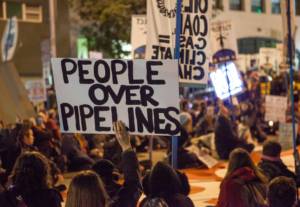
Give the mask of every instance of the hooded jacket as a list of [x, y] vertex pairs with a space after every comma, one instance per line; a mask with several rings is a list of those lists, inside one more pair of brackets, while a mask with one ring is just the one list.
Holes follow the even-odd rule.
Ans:
[[178, 174], [168, 165], [162, 162], [158, 162], [152, 170], [149, 176], [148, 185], [148, 189], [149, 191], [147, 196], [141, 203], [140, 207], [148, 207], [150, 202], [157, 198], [164, 201], [169, 207], [192, 207], [194, 206], [190, 198], [184, 195], [184, 187], [180, 180]]
[[243, 167], [233, 172], [233, 174], [223, 180], [221, 184], [221, 188], [218, 201], [217, 207], [257, 207], [264, 206], [266, 197], [266, 185], [260, 181], [258, 177], [255, 174], [253, 170], [247, 167]]

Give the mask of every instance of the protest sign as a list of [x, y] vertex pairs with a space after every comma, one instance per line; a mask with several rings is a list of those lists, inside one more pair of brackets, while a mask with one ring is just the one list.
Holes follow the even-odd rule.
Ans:
[[234, 34], [235, 34], [232, 22], [227, 20], [228, 21], [216, 21], [211, 23], [211, 32], [210, 36], [211, 42], [212, 62], [215, 64], [224, 62], [229, 61], [233, 61], [237, 59], [237, 41]]
[[267, 121], [278, 121], [284, 123], [286, 122], [286, 118], [287, 102], [287, 97], [279, 96], [268, 95], [266, 96], [265, 107], [266, 108], [265, 119]]
[[[209, 63], [208, 51], [209, 23], [209, 18], [211, 9], [211, 5], [208, 0], [196, 0], [192, 1], [188, 0], [182, 0], [182, 19], [180, 31], [180, 57], [179, 61], [180, 63], [179, 70], [180, 82], [187, 84], [207, 84]], [[147, 34], [146, 59], [170, 59], [174, 58], [175, 39], [176, 29], [176, 0], [149, 0], [147, 3]]]
[[131, 37], [132, 54], [131, 52], [131, 54], [133, 59], [143, 59], [145, 58], [147, 35], [147, 24], [146, 15], [133, 15], [132, 18]]
[[167, 60], [163, 61], [159, 60], [97, 60], [62, 58], [53, 58], [52, 65], [61, 126], [63, 132], [95, 133], [108, 134], [113, 134], [112, 123], [118, 120], [122, 120], [133, 134], [150, 135], [178, 135], [180, 126], [179, 120], [179, 97], [178, 74], [174, 69], [177, 66], [178, 62], [174, 60]]
[[[279, 132], [278, 141], [281, 145], [283, 150], [287, 150], [292, 149], [293, 145], [293, 132], [292, 123], [280, 123], [279, 126]], [[297, 133], [297, 126], [296, 128], [296, 135]]]
[[29, 80], [31, 81], [26, 81], [25, 86], [26, 89], [28, 93], [28, 96], [31, 102], [35, 104], [38, 103], [40, 103], [46, 101], [46, 91], [45, 87], [44, 80]]

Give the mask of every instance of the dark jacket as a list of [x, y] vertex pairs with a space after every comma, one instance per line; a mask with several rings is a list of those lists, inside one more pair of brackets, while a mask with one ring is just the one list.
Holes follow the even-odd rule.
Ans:
[[[57, 191], [53, 189], [45, 189], [37, 191], [34, 192], [29, 195], [23, 195], [22, 192], [18, 192], [16, 189], [12, 188], [12, 189], [7, 190], [0, 194], [0, 206], [7, 207], [15, 207], [22, 206], [22, 203], [25, 203], [27, 207], [61, 207], [62, 198], [58, 191]], [[23, 202], [18, 201], [17, 196], [18, 198], [21, 196], [23, 200]]]
[[229, 119], [222, 115], [220, 115], [217, 120], [215, 130], [215, 142], [216, 150], [221, 160], [222, 159], [228, 159], [231, 151], [234, 149], [239, 147], [244, 149], [251, 153], [252, 149], [253, 151], [254, 145], [250, 144], [247, 144], [244, 140], [240, 140], [237, 135], [237, 134], [233, 128], [231, 121]]
[[159, 162], [155, 166], [152, 170], [149, 176], [148, 185], [148, 189], [149, 191], [146, 198], [142, 201], [140, 207], [148, 207], [151, 200], [159, 198], [166, 202], [169, 207], [194, 207], [193, 203], [190, 198], [186, 196], [184, 191], [184, 187], [178, 175], [169, 165]]
[[258, 164], [258, 166], [268, 178], [270, 182], [275, 177], [283, 176], [287, 177], [292, 178], [296, 181], [295, 182], [297, 181], [296, 176], [293, 172], [289, 170], [285, 164], [283, 163], [281, 159], [272, 161], [267, 159], [262, 159]]
[[237, 170], [230, 176], [222, 181], [220, 188], [221, 188], [219, 196], [218, 201], [217, 207], [256, 207], [263, 206], [266, 198], [266, 185], [259, 180], [252, 169], [246, 167], [245, 168], [241, 168]]
[[137, 204], [139, 199], [142, 194], [142, 188], [139, 171], [139, 165], [136, 153], [131, 150], [129, 150], [122, 153], [122, 168], [124, 176], [125, 181], [121, 188], [118, 192], [116, 197], [112, 198], [112, 203], [111, 207], [135, 207]]

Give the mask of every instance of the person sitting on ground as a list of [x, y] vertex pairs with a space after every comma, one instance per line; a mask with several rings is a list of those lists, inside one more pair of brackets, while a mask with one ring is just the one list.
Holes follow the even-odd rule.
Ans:
[[258, 166], [268, 178], [269, 180], [270, 181], [275, 178], [280, 176], [284, 176], [289, 177], [295, 180], [296, 183], [296, 175], [291, 171], [288, 168], [282, 161], [280, 157], [281, 151], [282, 149], [280, 143], [274, 140], [269, 140], [264, 143], [263, 148], [261, 161], [258, 164]]
[[230, 112], [228, 108], [222, 104], [220, 106], [220, 112], [216, 122], [215, 133], [215, 144], [217, 152], [221, 160], [222, 159], [227, 160], [231, 151], [232, 151], [236, 148], [242, 148], [246, 150], [250, 153], [254, 149], [254, 145], [248, 143], [244, 140], [239, 139], [237, 133], [238, 132], [233, 129], [233, 125], [230, 118]]
[[[195, 153], [188, 151], [188, 150], [184, 148], [189, 144], [190, 140], [190, 134], [192, 131], [192, 118], [190, 114], [186, 112], [182, 112], [180, 115], [180, 121], [181, 125], [180, 130], [180, 135], [178, 138], [178, 146], [177, 155], [178, 169], [195, 168], [203, 166], [202, 162], [200, 161]], [[169, 161], [171, 161], [172, 157], [172, 155], [170, 151], [169, 153]]]
[[267, 198], [268, 202], [268, 207], [295, 207], [297, 206], [296, 201], [297, 193], [297, 189], [296, 184], [293, 179], [282, 176], [281, 176], [272, 180], [269, 185], [268, 188]]
[[108, 206], [113, 207], [131, 207], [136, 206], [139, 199], [142, 193], [142, 186], [141, 186], [138, 160], [136, 154], [132, 149], [130, 142], [130, 137], [127, 131], [125, 125], [119, 121], [114, 124], [114, 129], [116, 133], [116, 138], [123, 151], [122, 156], [122, 169], [124, 176], [125, 181], [119, 190], [116, 196], [109, 198], [109, 197], [100, 177], [96, 173], [88, 172], [84, 172], [73, 178], [70, 186], [70, 190], [68, 193], [66, 203], [66, 207], [104, 207]]
[[116, 169], [116, 167], [111, 161], [104, 159], [98, 161], [93, 165], [92, 170], [94, 171], [99, 175], [105, 186], [105, 188], [108, 194], [111, 198], [116, 196], [119, 190], [120, 190], [122, 186], [118, 183], [117, 184], [118, 179], [118, 175], [115, 173]]
[[41, 154], [37, 152], [24, 152], [18, 159], [14, 167], [13, 171], [11, 175], [11, 182], [12, 184], [7, 190], [0, 194], [0, 206], [11, 207], [21, 206], [25, 207], [61, 207], [62, 198], [58, 191], [52, 188], [51, 183], [49, 183], [50, 170], [48, 162], [46, 158]]
[[169, 207], [194, 207], [193, 203], [187, 195], [189, 192], [189, 185], [185, 182], [187, 181], [186, 177], [178, 174], [172, 167], [167, 164], [162, 162], [158, 162], [153, 168], [148, 176], [144, 178], [148, 180], [144, 180], [143, 185], [146, 186], [146, 197], [141, 203], [140, 207], [168, 206]]
[[260, 171], [255, 165], [251, 159], [249, 153], [243, 149], [239, 148], [231, 152], [229, 161], [228, 168], [226, 175], [220, 186], [220, 192], [217, 207], [254, 207], [264, 205], [265, 203], [267, 187], [266, 188], [267, 179]]

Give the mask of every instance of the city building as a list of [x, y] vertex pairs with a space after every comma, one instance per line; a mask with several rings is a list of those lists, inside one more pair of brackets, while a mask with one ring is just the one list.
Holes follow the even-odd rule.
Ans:
[[[18, 36], [18, 41], [14, 57], [12, 61], [15, 65], [22, 79], [28, 79], [41, 78], [43, 74], [43, 64], [42, 57], [49, 57], [50, 49], [50, 41], [49, 0], [5, 0], [0, 2], [0, 36], [2, 36], [8, 19], [14, 16], [17, 16], [19, 29]], [[70, 29], [69, 22], [68, 0], [55, 0], [56, 39], [57, 51], [57, 56], [62, 57], [70, 56], [70, 37], [69, 33]]]
[[[280, 4], [280, 0], [214, 0], [213, 13], [213, 20], [231, 20], [234, 27], [238, 45], [238, 51], [241, 56], [246, 55], [251, 58], [251, 54], [254, 58], [258, 54], [261, 47], [268, 47], [275, 48], [278, 43], [282, 42], [283, 38], [283, 33], [282, 35], [283, 28]], [[296, 26], [300, 29], [300, 0], [295, 0]], [[300, 52], [300, 33], [298, 28], [295, 38], [296, 50]], [[250, 63], [250, 59], [248, 61], [247, 67]]]

